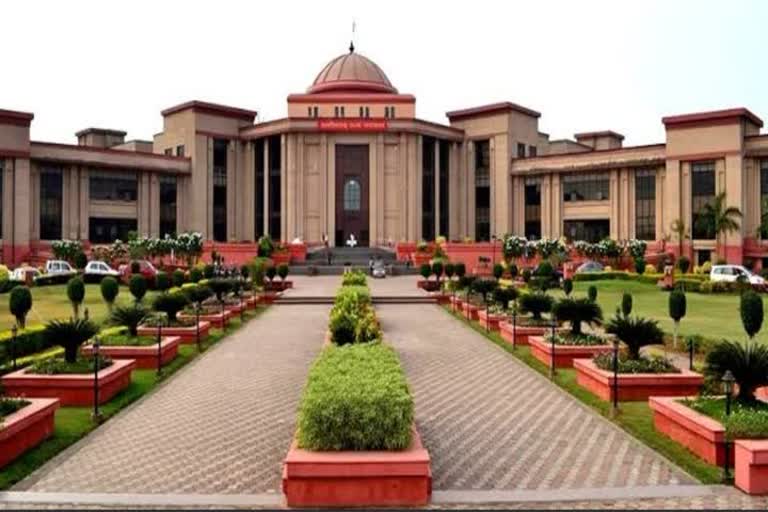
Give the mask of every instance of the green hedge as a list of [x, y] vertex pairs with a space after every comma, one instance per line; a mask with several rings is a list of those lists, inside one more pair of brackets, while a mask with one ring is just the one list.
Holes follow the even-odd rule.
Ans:
[[614, 280], [633, 280], [633, 275], [626, 272], [618, 271], [611, 271], [603, 272], [586, 272], [574, 274], [573, 281], [577, 282], [582, 281]]
[[396, 353], [392, 348], [380, 343], [326, 347], [312, 366], [299, 408], [298, 427], [298, 443], [301, 448], [318, 451], [363, 450], [404, 450], [410, 445], [414, 415], [414, 403]]
[[[19, 331], [17, 335], [15, 347], [15, 354], [17, 359], [26, 356], [48, 349], [52, 346], [45, 341], [43, 334], [45, 327], [42, 325], [35, 325]], [[12, 358], [12, 335], [10, 330], [0, 332], [0, 366], [5, 366]]]

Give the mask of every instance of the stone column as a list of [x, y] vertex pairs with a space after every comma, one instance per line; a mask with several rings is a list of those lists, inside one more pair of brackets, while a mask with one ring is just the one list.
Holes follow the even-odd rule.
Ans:
[[263, 207], [264, 219], [263, 232], [269, 236], [271, 236], [270, 230], [269, 207], [269, 185], [270, 181], [269, 172], [270, 167], [269, 164], [269, 137], [264, 138], [263, 153], [264, 151], [263, 164], [264, 169], [263, 176], [264, 183], [263, 190]]
[[434, 233], [429, 238], [435, 239], [442, 234], [440, 231], [441, 220], [440, 209], [441, 202], [440, 191], [440, 180], [441, 176], [440, 167], [440, 140], [435, 138], [434, 151], [434, 195], [435, 199], [434, 204]]

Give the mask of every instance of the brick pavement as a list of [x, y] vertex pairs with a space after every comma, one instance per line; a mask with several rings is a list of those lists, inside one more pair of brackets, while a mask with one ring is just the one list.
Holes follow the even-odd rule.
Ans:
[[310, 363], [319, 352], [328, 318], [329, 306], [273, 307], [209, 351], [154, 392], [57, 457], [17, 486], [15, 490], [92, 493], [178, 493], [211, 494], [280, 492], [281, 464], [293, 436], [297, 405]]

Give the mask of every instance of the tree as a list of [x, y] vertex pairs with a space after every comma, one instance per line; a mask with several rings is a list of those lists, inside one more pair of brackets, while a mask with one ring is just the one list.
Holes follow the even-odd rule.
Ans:
[[582, 323], [586, 323], [590, 325], [599, 325], [603, 319], [602, 311], [599, 305], [587, 298], [574, 298], [566, 297], [555, 303], [552, 309], [552, 313], [558, 321], [571, 323], [571, 334], [577, 336], [582, 333], [581, 327]]
[[[230, 279], [220, 278], [216, 278], [209, 281], [208, 284], [209, 287], [213, 292], [216, 296], [217, 300], [222, 304], [226, 295], [232, 291], [233, 285], [232, 281]], [[274, 268], [273, 266], [268, 268]]]
[[100, 284], [100, 289], [102, 297], [108, 307], [108, 310], [111, 314], [114, 303], [119, 293], [119, 285], [116, 279], [112, 276], [108, 276], [103, 278]]
[[643, 346], [661, 343], [663, 343], [663, 332], [660, 328], [655, 320], [647, 319], [640, 317], [631, 317], [627, 315], [620, 315], [618, 314], [609, 320], [605, 327], [606, 332], [610, 334], [614, 334], [617, 338], [626, 344], [629, 358], [635, 360], [639, 359], [640, 355], [640, 350]]
[[672, 222], [670, 226], [670, 230], [676, 235], [678, 242], [678, 247], [679, 251], [678, 254], [683, 254], [683, 244], [684, 240], [689, 238], [689, 231], [684, 221], [680, 217]]
[[159, 294], [156, 297], [153, 304], [154, 310], [166, 313], [170, 322], [175, 322], [178, 312], [182, 310], [187, 305], [188, 301], [186, 296], [179, 292], [173, 292], [175, 293]]
[[73, 308], [75, 319], [79, 318], [79, 309], [85, 297], [85, 287], [83, 281], [80, 277], [73, 277], [67, 284], [67, 289], [66, 289], [68, 298]]
[[764, 316], [763, 302], [761, 297], [755, 292], [750, 290], [741, 295], [740, 304], [740, 314], [743, 327], [751, 341], [760, 330], [763, 322]]
[[720, 256], [720, 251], [722, 236], [740, 230], [740, 224], [739, 220], [743, 215], [740, 209], [734, 206], [726, 206], [726, 192], [721, 192], [711, 201], [705, 204], [699, 211], [697, 215], [696, 228], [704, 231], [711, 237], [715, 237], [717, 249], [716, 253]]
[[171, 287], [170, 279], [167, 273], [161, 271], [156, 273], [155, 282], [156, 288], [160, 291], [164, 293]]
[[428, 280], [432, 273], [432, 269], [431, 266], [427, 263], [423, 263], [420, 267], [420, 275], [426, 280]]
[[15, 318], [20, 328], [25, 328], [26, 321], [26, 317], [32, 306], [32, 296], [30, 290], [25, 286], [16, 286], [11, 290], [9, 300], [9, 308], [11, 313]]
[[438, 282], [439, 283], [441, 279], [444, 269], [443, 263], [439, 261], [435, 261], [432, 265], [431, 270], [432, 274], [434, 274]]
[[710, 379], [717, 382], [721, 381], [725, 371], [731, 371], [738, 385], [738, 400], [745, 402], [755, 402], [754, 392], [757, 388], [768, 384], [768, 345], [760, 343], [740, 343], [735, 341], [723, 340], [714, 347], [706, 356], [705, 372]]
[[176, 287], [181, 287], [185, 282], [185, 274], [183, 270], [179, 269], [175, 269], [172, 274], [172, 278], [173, 284]]
[[625, 316], [630, 316], [633, 306], [633, 300], [632, 295], [628, 292], [624, 292], [622, 296], [621, 307], [622, 314]]
[[587, 295], [589, 300], [593, 302], [596, 302], [598, 293], [597, 287], [594, 285], [590, 285], [588, 289]]
[[289, 266], [286, 264], [279, 264], [277, 268], [277, 275], [280, 277], [281, 281], [285, 281], [289, 273]]
[[129, 284], [129, 290], [132, 295], [137, 303], [141, 301], [146, 294], [147, 290], [147, 284], [146, 279], [141, 274], [135, 274], [130, 277]]
[[509, 302], [515, 300], [518, 295], [517, 289], [513, 287], [497, 287], [493, 292], [493, 299], [495, 303], [499, 305], [502, 309], [506, 311], [509, 306]]
[[669, 316], [674, 320], [674, 327], [673, 344], [676, 349], [677, 346], [677, 342], [679, 323], [682, 318], [686, 315], [687, 303], [685, 293], [680, 289], [675, 289], [670, 293], [668, 307], [669, 305]]
[[49, 345], [61, 345], [64, 349], [64, 355], [66, 363], [76, 363], [78, 350], [81, 344], [92, 337], [98, 332], [98, 328], [91, 321], [83, 319], [70, 319], [68, 320], [53, 320], [46, 325], [44, 333], [44, 337]]
[[462, 278], [466, 275], [466, 267], [464, 263], [463, 262], [459, 262], [455, 264], [455, 273], [457, 277], [457, 278], [461, 279]]
[[553, 303], [552, 297], [543, 292], [535, 292], [521, 295], [520, 300], [520, 305], [522, 313], [530, 313], [533, 320], [540, 321], [542, 318], [541, 314], [551, 311]]
[[500, 263], [496, 263], [493, 267], [493, 274], [494, 278], [498, 280], [502, 277], [504, 270], [503, 265]]
[[570, 296], [573, 290], [573, 283], [572, 279], [568, 278], [567, 278], [563, 280], [563, 290], [566, 296]]
[[265, 273], [267, 278], [269, 279], [270, 283], [273, 281], [277, 274], [277, 270], [275, 266], [273, 265], [269, 265], [266, 269]]
[[116, 307], [110, 315], [109, 321], [110, 325], [123, 326], [128, 329], [130, 335], [134, 337], [137, 336], [137, 329], [139, 324], [144, 320], [148, 313], [147, 309], [137, 301], [135, 303], [128, 305]]
[[494, 279], [485, 278], [481, 278], [474, 281], [472, 285], [472, 290], [482, 296], [484, 305], [487, 305], [487, 298], [488, 294], [493, 292], [497, 288], [498, 284]]
[[453, 263], [449, 262], [445, 264], [444, 272], [449, 281], [451, 281], [453, 276], [455, 275], [455, 267]]

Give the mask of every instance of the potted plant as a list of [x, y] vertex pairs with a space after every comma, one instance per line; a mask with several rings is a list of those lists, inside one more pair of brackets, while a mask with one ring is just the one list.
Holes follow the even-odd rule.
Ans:
[[543, 336], [551, 327], [551, 321], [544, 318], [543, 314], [550, 312], [554, 303], [553, 297], [542, 291], [520, 293], [518, 301], [519, 305], [519, 312], [524, 315], [517, 317], [514, 324], [508, 320], [500, 322], [500, 334], [505, 341], [519, 345], [528, 345], [531, 336]]
[[78, 358], [78, 353], [81, 345], [96, 334], [98, 328], [89, 320], [83, 319], [53, 320], [46, 325], [44, 335], [48, 343], [61, 345], [64, 349], [64, 358], [56, 357], [39, 360], [28, 367], [6, 375], [0, 381], [10, 395], [30, 397], [47, 397], [58, 398], [62, 405], [90, 406], [94, 401], [94, 380], [93, 376], [97, 363], [99, 368], [98, 389], [99, 403], [105, 403], [130, 384], [132, 371], [136, 365], [133, 360], [112, 361], [101, 356], [97, 358]]
[[516, 299], [518, 295], [517, 289], [510, 287], [504, 287], [498, 286], [491, 292], [492, 302], [485, 309], [478, 311], [478, 317], [480, 324], [488, 330], [497, 332], [500, 328], [500, 324], [506, 317], [510, 302]]
[[9, 308], [11, 313], [16, 319], [17, 323], [22, 330], [26, 325], [26, 317], [32, 306], [32, 296], [30, 290], [25, 286], [16, 286], [11, 290], [9, 300]]

